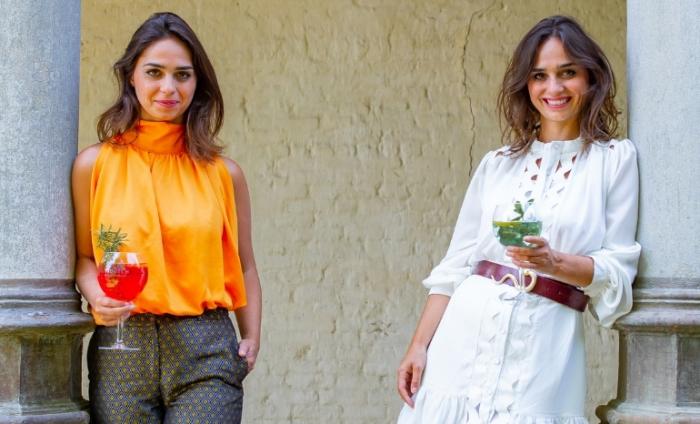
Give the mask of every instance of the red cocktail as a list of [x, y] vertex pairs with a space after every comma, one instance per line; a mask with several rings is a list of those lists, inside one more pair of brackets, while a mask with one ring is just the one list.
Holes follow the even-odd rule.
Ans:
[[[142, 291], [147, 281], [148, 275], [148, 271], [147, 264], [141, 260], [138, 254], [134, 252], [111, 252], [107, 251], [104, 255], [98, 267], [98, 273], [97, 277], [99, 285], [107, 296], [114, 299], [128, 302], [134, 300]], [[139, 349], [126, 346], [122, 338], [123, 334], [123, 325], [124, 317], [120, 317], [118, 321], [116, 342], [111, 346], [99, 348], [101, 349], [112, 350], [139, 350]]]
[[146, 264], [118, 264], [114, 266], [108, 271], [105, 270], [104, 264], [100, 264], [98, 268], [98, 281], [100, 286], [107, 296], [114, 299], [124, 301], [131, 301], [137, 297], [143, 289], [147, 280], [148, 274], [148, 269]]

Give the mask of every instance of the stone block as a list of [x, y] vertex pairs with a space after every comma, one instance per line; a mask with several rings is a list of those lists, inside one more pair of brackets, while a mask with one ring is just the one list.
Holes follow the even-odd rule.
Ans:
[[693, 406], [697, 407], [700, 403], [700, 336], [696, 335], [695, 337], [685, 336], [680, 336], [678, 346], [678, 402], [679, 406]]

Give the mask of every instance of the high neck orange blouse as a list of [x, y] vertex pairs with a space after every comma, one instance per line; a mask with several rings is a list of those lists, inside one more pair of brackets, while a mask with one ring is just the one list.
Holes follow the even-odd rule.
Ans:
[[121, 251], [138, 251], [148, 264], [148, 280], [143, 292], [135, 299], [135, 313], [172, 314], [182, 316], [200, 315], [205, 310], [221, 307], [232, 310], [247, 304], [242, 270], [238, 253], [237, 224], [233, 183], [223, 160], [219, 158], [210, 163], [195, 160], [186, 153], [183, 125], [160, 122], [140, 121], [134, 130], [129, 131], [102, 145], [93, 169], [90, 199], [90, 222], [93, 233], [93, 250], [96, 263], [101, 260], [103, 253], [96, 245], [96, 234], [101, 225], [127, 233], [127, 240]]

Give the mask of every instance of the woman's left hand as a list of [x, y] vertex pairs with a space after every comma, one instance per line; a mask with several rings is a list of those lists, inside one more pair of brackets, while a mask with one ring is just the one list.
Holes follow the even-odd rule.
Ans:
[[240, 340], [239, 344], [238, 355], [246, 359], [248, 366], [248, 372], [251, 372], [254, 368], [256, 361], [259, 347], [257, 342], [252, 339], [244, 339], [246, 338]]
[[556, 275], [558, 271], [558, 264], [560, 260], [558, 252], [551, 249], [547, 240], [541, 237], [533, 236], [527, 236], [522, 239], [533, 246], [528, 248], [512, 246], [506, 247], [506, 255], [510, 257], [514, 265], [524, 269], [531, 269], [545, 274]]

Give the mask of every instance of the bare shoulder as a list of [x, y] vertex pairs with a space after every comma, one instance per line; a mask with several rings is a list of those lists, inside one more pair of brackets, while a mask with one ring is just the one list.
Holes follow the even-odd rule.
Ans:
[[243, 171], [239, 164], [233, 160], [227, 157], [221, 156], [222, 161], [226, 167], [235, 185], [241, 184], [245, 184], [245, 179]]
[[86, 148], [79, 152], [74, 161], [73, 166], [75, 170], [81, 171], [86, 171], [92, 169], [96, 161], [103, 143], [96, 143]]

